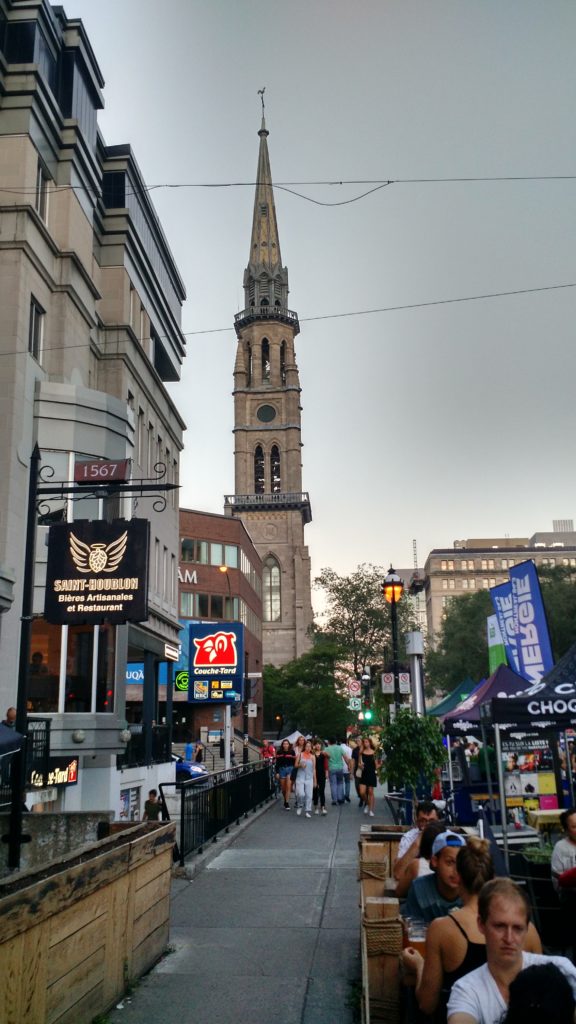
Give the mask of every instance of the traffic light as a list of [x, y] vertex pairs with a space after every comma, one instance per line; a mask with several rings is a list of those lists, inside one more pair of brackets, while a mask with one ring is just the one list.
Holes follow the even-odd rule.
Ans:
[[373, 712], [371, 708], [370, 707], [366, 707], [363, 714], [363, 717], [365, 721], [371, 721], [373, 717]]

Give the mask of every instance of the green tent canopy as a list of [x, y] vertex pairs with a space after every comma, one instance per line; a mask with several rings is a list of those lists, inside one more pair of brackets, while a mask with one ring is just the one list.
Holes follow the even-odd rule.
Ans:
[[432, 708], [427, 710], [427, 715], [441, 716], [452, 710], [470, 694], [477, 684], [469, 677], [461, 683], [449, 694], [442, 699], [439, 704]]

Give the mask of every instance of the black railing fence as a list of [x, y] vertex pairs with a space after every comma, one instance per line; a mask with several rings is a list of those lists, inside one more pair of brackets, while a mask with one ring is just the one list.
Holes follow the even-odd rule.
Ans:
[[183, 866], [186, 856], [194, 852], [201, 852], [205, 844], [248, 814], [274, 795], [274, 779], [269, 765], [265, 762], [244, 765], [181, 783], [163, 783], [159, 785], [164, 819], [179, 818], [178, 843], [179, 862]]

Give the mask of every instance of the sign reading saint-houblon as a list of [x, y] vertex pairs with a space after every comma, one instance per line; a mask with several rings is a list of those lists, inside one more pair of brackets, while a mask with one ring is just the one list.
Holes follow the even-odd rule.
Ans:
[[129, 521], [117, 520], [111, 523], [100, 521], [80, 521], [70, 524], [55, 524], [50, 527], [49, 536], [44, 618], [52, 624], [121, 623], [147, 620], [149, 525], [148, 520], [134, 519]]

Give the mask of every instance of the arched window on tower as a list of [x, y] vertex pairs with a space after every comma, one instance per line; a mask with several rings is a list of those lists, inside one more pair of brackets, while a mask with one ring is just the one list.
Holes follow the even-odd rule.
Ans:
[[268, 555], [264, 561], [262, 582], [263, 586], [263, 620], [266, 622], [276, 622], [281, 620], [281, 576], [279, 563], [273, 555]]
[[273, 445], [271, 450], [270, 459], [270, 471], [271, 489], [272, 493], [280, 493], [281, 489], [280, 455], [279, 449], [277, 445]]
[[255, 450], [254, 459], [254, 488], [256, 494], [263, 494], [265, 490], [265, 472], [264, 455], [262, 446], [258, 445]]
[[281, 343], [280, 352], [280, 367], [281, 385], [284, 386], [286, 385], [286, 343], [284, 339]]
[[252, 382], [252, 348], [250, 342], [247, 343], [246, 354], [247, 383], [249, 387]]
[[262, 378], [262, 382], [270, 382], [270, 348], [268, 339], [264, 338], [261, 344], [261, 358]]

